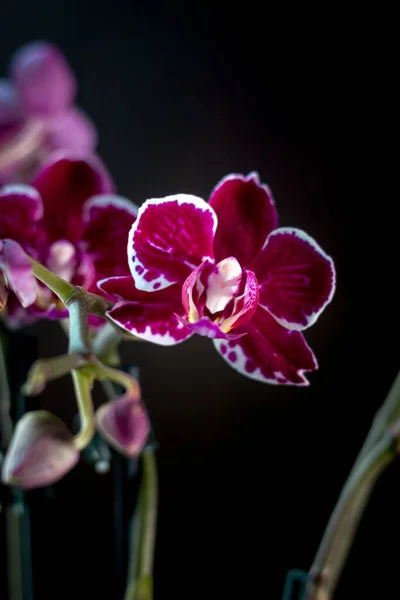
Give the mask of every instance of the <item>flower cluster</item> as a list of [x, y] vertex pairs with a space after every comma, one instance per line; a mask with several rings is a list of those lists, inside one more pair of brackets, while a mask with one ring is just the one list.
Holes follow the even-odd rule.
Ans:
[[[0, 238], [9, 238], [20, 244], [27, 254], [47, 267], [58, 276], [89, 291], [97, 291], [96, 282], [108, 274], [121, 275], [129, 272], [125, 258], [127, 236], [132, 222], [136, 216], [136, 208], [131, 202], [114, 194], [114, 183], [98, 158], [92, 156], [56, 153], [52, 155], [33, 179], [30, 185], [9, 185], [0, 190]], [[7, 317], [9, 326], [16, 327], [29, 323], [39, 317], [58, 318], [68, 316], [65, 307], [45, 286], [38, 286], [36, 296], [28, 309], [23, 310], [15, 295], [9, 300]]]
[[[39, 393], [46, 381], [71, 372], [80, 406], [86, 407], [81, 432], [75, 437], [56, 416], [43, 411], [27, 414], [18, 424], [3, 467], [3, 480], [26, 487], [35, 487], [57, 480], [77, 463], [79, 452], [91, 440], [95, 427], [114, 448], [128, 456], [137, 456], [144, 447], [151, 426], [135, 379], [100, 362], [90, 340], [89, 325], [102, 336], [101, 326], [108, 320], [117, 338], [122, 330], [134, 337], [165, 346], [177, 344], [197, 334], [211, 338], [218, 353], [235, 370], [255, 380], [274, 384], [309, 385], [305, 374], [317, 369], [317, 361], [301, 332], [315, 322], [334, 294], [335, 282], [334, 262], [308, 234], [295, 228], [278, 227], [278, 216], [272, 194], [256, 173], [227, 175], [214, 189], [208, 201], [185, 193], [145, 201], [138, 211], [131, 201], [116, 195], [114, 182], [100, 159], [94, 154], [96, 137], [93, 126], [73, 104], [76, 88], [74, 77], [60, 51], [46, 43], [33, 43], [19, 50], [11, 62], [10, 81], [0, 82], [0, 181], [7, 184], [0, 190], [0, 309], [8, 329], [24, 326], [40, 318], [59, 319], [70, 316], [70, 354], [35, 364], [25, 392]], [[125, 387], [125, 393], [102, 406], [97, 412], [94, 424], [90, 390], [95, 379], [107, 379]], [[59, 291], [60, 285], [68, 288], [67, 296]]]

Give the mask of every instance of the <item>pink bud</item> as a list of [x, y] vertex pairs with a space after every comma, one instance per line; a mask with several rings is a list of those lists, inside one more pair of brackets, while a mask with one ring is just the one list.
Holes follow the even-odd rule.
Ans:
[[[0, 270], [5, 274], [8, 285], [15, 293], [23, 306], [26, 307], [32, 304], [36, 300], [37, 294], [36, 280], [33, 274], [31, 262], [20, 245], [15, 241], [11, 239], [0, 241]], [[0, 296], [5, 297], [0, 288]], [[2, 282], [0, 279], [0, 287]]]
[[96, 426], [99, 432], [113, 448], [122, 454], [130, 458], [134, 458], [138, 456], [145, 445], [150, 428], [149, 420], [145, 408], [140, 400], [128, 395], [123, 395], [112, 400], [102, 405], [96, 412]]
[[17, 424], [4, 461], [2, 471], [2, 483], [28, 489], [45, 486], [56, 482], [75, 466], [79, 459], [79, 453], [74, 446], [72, 434], [63, 421], [54, 415], [46, 411], [39, 410], [26, 413]]

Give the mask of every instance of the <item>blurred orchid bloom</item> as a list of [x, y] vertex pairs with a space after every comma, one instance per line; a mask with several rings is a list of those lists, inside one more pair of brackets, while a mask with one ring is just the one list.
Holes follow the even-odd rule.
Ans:
[[[0, 239], [9, 238], [20, 244], [26, 253], [46, 266], [53, 272], [64, 279], [89, 291], [98, 292], [96, 281], [110, 275], [124, 275], [130, 273], [126, 258], [126, 248], [129, 229], [136, 218], [137, 210], [131, 202], [114, 194], [114, 185], [107, 171], [99, 159], [75, 154], [63, 154], [55, 153], [45, 163], [30, 185], [9, 185], [0, 190], [0, 208], [2, 216], [0, 223]], [[48, 288], [38, 285], [38, 295], [35, 303], [25, 310], [14, 296], [9, 299], [7, 320], [10, 326], [15, 327], [26, 324], [39, 317], [60, 318], [68, 315], [64, 306]], [[91, 323], [103, 322], [93, 316]]]
[[0, 80], [0, 184], [28, 182], [43, 159], [53, 151], [59, 149], [87, 153], [93, 153], [97, 144], [97, 133], [95, 127], [85, 114], [74, 105], [77, 85], [74, 75], [62, 53], [53, 45], [43, 40], [24, 45], [15, 53], [10, 62], [9, 79]]

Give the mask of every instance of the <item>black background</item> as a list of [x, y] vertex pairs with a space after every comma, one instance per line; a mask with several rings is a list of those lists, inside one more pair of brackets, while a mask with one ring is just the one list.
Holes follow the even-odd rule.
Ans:
[[[140, 366], [142, 386], [159, 444], [160, 510], [155, 570], [155, 600], [173, 599], [280, 598], [287, 569], [309, 567], [331, 510], [374, 413], [384, 397], [398, 369], [398, 284], [397, 187], [389, 182], [394, 166], [391, 144], [396, 148], [393, 101], [395, 74], [389, 14], [328, 7], [306, 10], [303, 5], [190, 3], [180, 5], [107, 0], [58, 2], [43, 1], [1, 4], [0, 69], [5, 74], [9, 56], [21, 43], [40, 38], [56, 42], [67, 56], [79, 80], [78, 102], [96, 122], [100, 135], [99, 151], [117, 182], [119, 192], [139, 205], [146, 199], [184, 191], [205, 197], [226, 173], [256, 170], [273, 191], [283, 225], [304, 228], [336, 261], [338, 276], [337, 296], [307, 337], [319, 360], [320, 370], [310, 376], [311, 387], [304, 389], [268, 386], [237, 375], [216, 355], [208, 339], [195, 339], [171, 349], [135, 343], [123, 347], [124, 359]], [[37, 599], [116, 598], [113, 577], [111, 475], [97, 476], [82, 464], [56, 486], [54, 500], [33, 513], [33, 553]], [[343, 599], [398, 597], [400, 474], [398, 463], [382, 477], [366, 513], [336, 597]], [[74, 412], [71, 383], [67, 380], [49, 386], [42, 404], [68, 420]], [[56, 323], [40, 326], [40, 355], [49, 356], [64, 352], [66, 343]]]

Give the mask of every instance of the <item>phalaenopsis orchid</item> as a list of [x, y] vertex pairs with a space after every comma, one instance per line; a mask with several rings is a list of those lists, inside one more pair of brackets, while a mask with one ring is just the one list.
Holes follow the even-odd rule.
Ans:
[[[122, 341], [133, 343], [139, 341], [168, 346], [179, 344], [196, 334], [208, 337], [223, 360], [239, 374], [265, 384], [308, 386], [318, 363], [303, 333], [315, 323], [334, 296], [336, 279], [334, 261], [311, 235], [290, 225], [278, 226], [278, 214], [272, 194], [257, 172], [224, 175], [205, 200], [180, 189], [161, 198], [126, 198], [118, 195], [111, 175], [96, 152], [97, 133], [92, 122], [75, 106], [76, 80], [61, 51], [48, 42], [36, 42], [19, 49], [10, 62], [9, 77], [0, 82], [0, 232], [0, 303], [4, 338], [40, 320], [58, 320], [69, 336], [69, 353], [55, 358], [40, 358], [30, 368], [21, 392], [26, 396], [40, 394], [49, 381], [71, 373], [80, 416], [78, 431], [74, 432], [56, 415], [44, 410], [29, 411], [13, 424], [7, 410], [2, 410], [3, 484], [29, 489], [53, 484], [74, 467], [95, 436], [128, 459], [143, 457], [142, 487], [147, 491], [146, 502], [155, 507], [155, 476], [154, 435], [138, 382], [131, 369], [121, 369], [117, 346]], [[317, 562], [307, 583], [307, 599], [330, 598], [335, 584], [337, 551], [334, 537], [328, 539], [328, 550]], [[151, 573], [145, 572], [126, 584], [135, 598], [152, 599]], [[102, 382], [108, 398], [95, 412], [90, 392], [95, 380]], [[397, 420], [397, 409], [375, 438], [365, 457], [371, 461], [376, 444]], [[365, 484], [364, 473], [355, 472], [354, 490]], [[154, 520], [146, 533], [154, 540]], [[346, 517], [348, 505], [340, 507]]]

